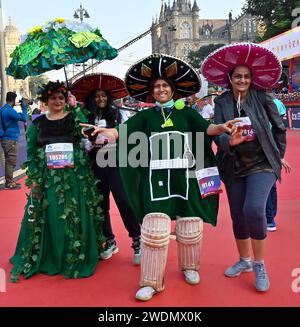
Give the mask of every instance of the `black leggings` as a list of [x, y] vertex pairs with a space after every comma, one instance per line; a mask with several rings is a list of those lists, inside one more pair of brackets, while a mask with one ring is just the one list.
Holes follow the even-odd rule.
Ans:
[[230, 185], [226, 187], [230, 208], [234, 234], [236, 239], [246, 239], [250, 238], [260, 240], [265, 239], [266, 235], [267, 220], [266, 219], [266, 202], [272, 186], [275, 182], [276, 179], [274, 173], [262, 172], [249, 175], [248, 177], [236, 178]]
[[112, 230], [109, 211], [110, 209], [110, 192], [112, 192], [115, 201], [119, 211], [125, 227], [128, 231], [129, 237], [134, 238], [139, 237], [141, 232], [140, 225], [136, 218], [133, 210], [128, 201], [128, 199], [123, 187], [118, 167], [107, 167], [101, 168], [95, 162], [93, 169], [97, 179], [99, 179], [98, 187], [103, 199], [101, 203], [101, 207], [103, 211], [104, 218], [103, 231], [104, 236], [108, 239], [112, 239], [115, 237]]

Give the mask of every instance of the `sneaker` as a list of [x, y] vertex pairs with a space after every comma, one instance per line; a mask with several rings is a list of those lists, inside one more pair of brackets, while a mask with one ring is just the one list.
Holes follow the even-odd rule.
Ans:
[[17, 190], [21, 188], [21, 184], [19, 183], [17, 183], [13, 181], [13, 182], [6, 184], [5, 183], [4, 189], [7, 190]]
[[194, 285], [199, 283], [200, 281], [200, 277], [198, 271], [192, 270], [184, 270], [183, 272], [185, 277], [185, 281], [189, 284]]
[[132, 247], [134, 251], [133, 264], [136, 265], [140, 265], [141, 257], [141, 248], [140, 237], [137, 237], [132, 239]]
[[151, 299], [156, 292], [156, 291], [153, 287], [149, 286], [145, 286], [147, 287], [143, 287], [138, 290], [135, 297], [139, 300], [142, 301], [147, 301]]
[[116, 243], [115, 239], [110, 239], [112, 240], [107, 240], [105, 244], [104, 251], [100, 253], [100, 258], [103, 260], [107, 260], [111, 258], [113, 254], [115, 254], [119, 252], [119, 250], [116, 244]]
[[272, 222], [267, 224], [267, 231], [276, 231], [277, 229], [275, 221], [273, 220]]
[[248, 262], [240, 259], [240, 261], [239, 261], [232, 266], [230, 267], [224, 272], [225, 276], [230, 277], [234, 277], [238, 276], [243, 272], [251, 272], [253, 269], [253, 265], [252, 261]]
[[264, 263], [253, 263], [253, 268], [255, 275], [255, 286], [257, 291], [259, 291], [263, 292], [268, 290], [270, 286], [269, 278], [268, 277]]

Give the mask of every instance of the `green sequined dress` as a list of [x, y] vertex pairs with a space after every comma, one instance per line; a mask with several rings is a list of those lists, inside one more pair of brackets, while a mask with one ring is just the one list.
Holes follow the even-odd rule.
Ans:
[[[100, 206], [100, 197], [97, 191], [94, 177], [90, 165], [89, 158], [85, 153], [80, 141], [80, 131], [79, 122], [87, 121], [78, 107], [61, 119], [57, 120], [49, 120], [44, 114], [34, 120], [27, 131], [27, 160], [26, 165], [28, 178], [26, 182], [28, 186], [37, 185], [29, 195], [14, 256], [10, 260], [14, 267], [11, 272], [11, 282], [18, 281], [21, 274], [28, 278], [37, 273], [44, 273], [50, 275], [62, 274], [67, 278], [76, 278], [92, 276], [99, 261], [99, 254], [104, 238], [102, 232], [102, 216]], [[73, 143], [74, 153], [74, 168], [48, 169], [46, 163], [45, 146], [52, 143]]]

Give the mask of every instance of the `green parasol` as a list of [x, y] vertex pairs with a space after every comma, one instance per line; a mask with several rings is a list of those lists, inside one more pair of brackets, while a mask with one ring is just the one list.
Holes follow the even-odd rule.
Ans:
[[118, 54], [117, 50], [110, 45], [102, 36], [98, 28], [94, 29], [88, 24], [70, 21], [67, 21], [61, 18], [47, 23], [43, 26], [36, 26], [24, 37], [21, 43], [14, 51], [11, 55], [12, 60], [6, 70], [7, 74], [12, 76], [16, 79], [24, 79], [29, 76], [36, 76], [51, 70], [56, 70], [64, 67], [69, 64], [82, 63], [90, 59], [95, 59], [99, 61], [108, 59], [110, 60], [116, 57]]

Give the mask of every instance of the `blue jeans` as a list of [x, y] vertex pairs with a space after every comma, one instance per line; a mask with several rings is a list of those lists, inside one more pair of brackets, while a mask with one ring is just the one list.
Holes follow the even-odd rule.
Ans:
[[236, 239], [246, 239], [250, 238], [260, 240], [265, 239], [267, 234], [266, 205], [267, 199], [271, 189], [277, 179], [273, 173], [265, 172], [260, 172], [241, 178], [236, 178], [230, 185], [226, 187], [230, 208], [234, 234]]
[[277, 211], [277, 190], [276, 183], [274, 183], [274, 184], [272, 187], [267, 200], [266, 209], [266, 213], [267, 223], [269, 224], [273, 222], [275, 217], [276, 217]]

